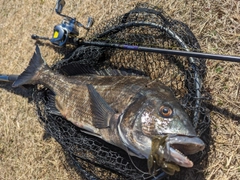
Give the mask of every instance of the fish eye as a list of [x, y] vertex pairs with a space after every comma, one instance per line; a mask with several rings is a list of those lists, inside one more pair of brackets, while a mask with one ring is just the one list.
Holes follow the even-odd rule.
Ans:
[[166, 118], [170, 118], [172, 116], [173, 112], [172, 108], [166, 105], [162, 105], [164, 106], [161, 106], [159, 110], [160, 110], [160, 115], [161, 115]]

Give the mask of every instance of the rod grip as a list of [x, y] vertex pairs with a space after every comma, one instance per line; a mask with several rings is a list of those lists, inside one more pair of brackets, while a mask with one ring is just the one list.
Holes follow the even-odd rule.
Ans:
[[10, 75], [0, 74], [0, 81], [9, 82], [14, 82], [18, 77], [18, 75]]

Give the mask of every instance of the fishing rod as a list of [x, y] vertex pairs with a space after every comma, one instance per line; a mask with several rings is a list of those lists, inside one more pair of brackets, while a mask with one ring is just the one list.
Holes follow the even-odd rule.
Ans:
[[[110, 43], [109, 43], [102, 41], [79, 41], [77, 44], [77, 41], [75, 39], [74, 45], [79, 44], [77, 45], [87, 45], [103, 47], [115, 48], [119, 49], [128, 50], [138, 51], [147, 52], [159, 53], [163, 54], [174, 55], [189, 57], [202, 58], [206, 59], [219, 60], [234, 62], [240, 62], [240, 56], [225, 55], [215, 54], [200, 52], [187, 51], [179, 50], [166, 49], [162, 48], [157, 48], [142, 46], [138, 46], [126, 44]], [[32, 35], [32, 38], [35, 39], [49, 40], [52, 42], [54, 41], [50, 38], [38, 36], [36, 35]]]
[[191, 52], [185, 44], [181, 37], [178, 36], [175, 32], [168, 28], [160, 24], [153, 23], [149, 22], [133, 22], [120, 24], [118, 27], [114, 27], [109, 30], [102, 35], [103, 36], [111, 33], [120, 31], [120, 29], [125, 29], [130, 27], [134, 27], [147, 26], [151, 28], [158, 28], [163, 31], [164, 31], [173, 38], [177, 40], [181, 45], [185, 47], [184, 50], [175, 50], [169, 49], [148, 47], [142, 46], [136, 46], [128, 44], [110, 43], [106, 42], [92, 41], [84, 41], [80, 38], [78, 38], [79, 34], [78, 27], [82, 27], [88, 31], [93, 24], [93, 18], [89, 17], [88, 20], [87, 25], [85, 26], [79, 22], [74, 18], [68, 16], [61, 13], [63, 8], [65, 4], [65, 0], [58, 0], [56, 4], [55, 11], [56, 13], [64, 18], [61, 24], [54, 26], [52, 38], [40, 36], [33, 34], [31, 37], [36, 40], [40, 39], [43, 40], [49, 40], [53, 44], [60, 47], [64, 47], [68, 44], [72, 44], [76, 46], [86, 45], [91, 46], [96, 46], [113, 48], [138, 51], [159, 53], [164, 54], [183, 56], [208, 59], [229, 61], [234, 62], [240, 62], [240, 56], [223, 55], [217, 54], [213, 54], [201, 52]]
[[[101, 42], [90, 42], [84, 41], [80, 43], [83, 45], [88, 45], [104, 47], [115, 48], [127, 50], [141, 51], [146, 52], [160, 53], [163, 54], [176, 55], [190, 57], [200, 58], [217, 60], [221, 60], [233, 62], [240, 62], [240, 56], [220, 55], [216, 54], [212, 54], [197, 52], [187, 51], [175, 50], [159, 48], [154, 48], [141, 46], [137, 46], [122, 44], [111, 43]], [[18, 75], [12, 75], [0, 74], [0, 81], [13, 82], [17, 79]], [[43, 37], [43, 38], [48, 39], [50, 38], [47, 38]]]
[[197, 52], [187, 51], [175, 50], [159, 48], [146, 47], [142, 46], [136, 46], [124, 44], [120, 44], [101, 42], [81, 42], [81, 44], [86, 45], [90, 45], [104, 47], [117, 48], [127, 50], [141, 51], [148, 52], [158, 53], [172, 55], [176, 55], [190, 57], [201, 58], [217, 60], [221, 60], [235, 62], [240, 62], [240, 56], [221, 55], [217, 54], [213, 54]]

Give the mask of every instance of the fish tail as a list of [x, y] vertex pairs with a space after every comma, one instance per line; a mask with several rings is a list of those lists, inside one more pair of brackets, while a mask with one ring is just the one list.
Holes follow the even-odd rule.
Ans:
[[41, 54], [40, 50], [38, 45], [37, 45], [33, 56], [30, 61], [28, 66], [23, 73], [18, 76], [17, 80], [13, 83], [12, 87], [18, 87], [25, 84], [36, 84], [37, 81], [39, 76], [38, 76], [41, 70], [45, 68], [49, 68], [48, 66], [42, 57]]

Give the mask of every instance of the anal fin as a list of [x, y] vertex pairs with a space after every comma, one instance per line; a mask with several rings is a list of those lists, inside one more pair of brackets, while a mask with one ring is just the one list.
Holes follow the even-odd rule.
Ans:
[[51, 94], [49, 95], [48, 96], [48, 103], [47, 101], [46, 106], [48, 113], [53, 114], [58, 116], [62, 116], [61, 112], [57, 109], [55, 102], [55, 95]]

